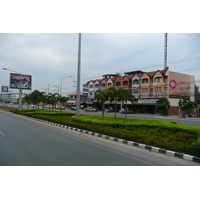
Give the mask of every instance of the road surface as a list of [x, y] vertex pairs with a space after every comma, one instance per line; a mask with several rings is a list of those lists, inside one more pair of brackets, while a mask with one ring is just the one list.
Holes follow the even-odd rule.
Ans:
[[30, 119], [26, 117], [2, 111], [0, 111], [0, 165], [3, 166], [185, 166], [190, 166], [195, 165], [200, 166], [200, 164], [178, 158], [165, 155], [150, 151], [104, 139], [99, 138], [82, 133], [47, 124]]

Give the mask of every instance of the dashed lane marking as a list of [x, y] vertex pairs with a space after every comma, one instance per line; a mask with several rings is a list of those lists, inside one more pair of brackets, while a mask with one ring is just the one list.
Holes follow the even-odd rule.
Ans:
[[1, 131], [0, 130], [0, 135], [1, 135], [5, 137], [6, 135]]

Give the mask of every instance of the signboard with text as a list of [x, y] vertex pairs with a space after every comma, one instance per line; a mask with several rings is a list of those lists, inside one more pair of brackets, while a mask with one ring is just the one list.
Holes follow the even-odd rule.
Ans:
[[1, 89], [2, 94], [3, 93], [7, 93], [8, 91], [8, 86], [2, 86]]
[[185, 97], [190, 97], [191, 89], [191, 76], [189, 75], [173, 72], [169, 72], [169, 78], [170, 76], [169, 85], [169, 97], [172, 98], [180, 98], [180, 96]]
[[32, 76], [28, 75], [18, 74], [11, 73], [10, 76], [10, 88], [17, 89], [22, 89], [31, 90], [32, 84]]

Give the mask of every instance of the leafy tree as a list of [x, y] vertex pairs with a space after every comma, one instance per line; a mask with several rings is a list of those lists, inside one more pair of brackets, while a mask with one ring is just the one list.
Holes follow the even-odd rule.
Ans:
[[167, 112], [167, 111], [170, 107], [170, 103], [167, 99], [163, 98], [161, 99], [160, 99], [157, 101], [156, 110], [162, 114], [160, 115], [164, 115], [165, 116]]
[[109, 87], [108, 90], [108, 95], [110, 102], [114, 101], [115, 105], [115, 109], [113, 110], [115, 110], [114, 119], [116, 119], [116, 107], [118, 99], [118, 90], [117, 89], [113, 87]]
[[[130, 101], [131, 101], [132, 104], [135, 99], [134, 95], [132, 95], [132, 91], [131, 90], [127, 90], [123, 88], [119, 88], [118, 91], [118, 97], [119, 101], [124, 101], [126, 104], [126, 111], [127, 109], [127, 102]], [[125, 114], [125, 118], [127, 118], [127, 111]]]
[[195, 93], [194, 97], [195, 95], [195, 100], [200, 100], [200, 93], [199, 88], [195, 83]]
[[39, 108], [39, 104], [41, 100], [42, 95], [43, 97], [43, 92], [37, 91], [39, 90], [34, 90], [31, 94], [31, 102], [33, 102], [33, 103], [38, 105], [38, 110]]
[[178, 104], [182, 112], [183, 111], [185, 111], [188, 115], [192, 110], [193, 109], [196, 107], [196, 103], [190, 100], [190, 98], [186, 97], [182, 97], [184, 98], [180, 99]]
[[102, 119], [104, 119], [105, 105], [105, 101], [107, 101], [109, 99], [108, 92], [106, 91], [97, 90], [95, 94], [95, 100], [97, 100], [97, 101], [102, 103]]
[[27, 102], [28, 106], [27, 105], [27, 109], [29, 109], [29, 106], [31, 102], [31, 94], [26, 94], [25, 92], [24, 97], [24, 101]]

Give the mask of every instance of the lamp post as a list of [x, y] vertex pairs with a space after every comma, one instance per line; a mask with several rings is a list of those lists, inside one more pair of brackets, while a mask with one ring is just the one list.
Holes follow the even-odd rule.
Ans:
[[79, 33], [79, 37], [78, 48], [78, 60], [77, 75], [77, 94], [76, 109], [76, 116], [79, 116], [80, 114], [80, 76], [81, 60], [81, 33]]
[[[19, 110], [23, 109], [22, 108], [22, 88], [19, 88]], [[22, 74], [20, 73], [6, 68], [3, 68], [3, 70], [7, 70], [18, 74]]]
[[69, 75], [71, 76], [62, 77], [61, 79], [60, 90], [60, 95], [62, 95], [62, 80], [63, 78], [67, 78], [71, 77], [72, 79], [73, 75]]

